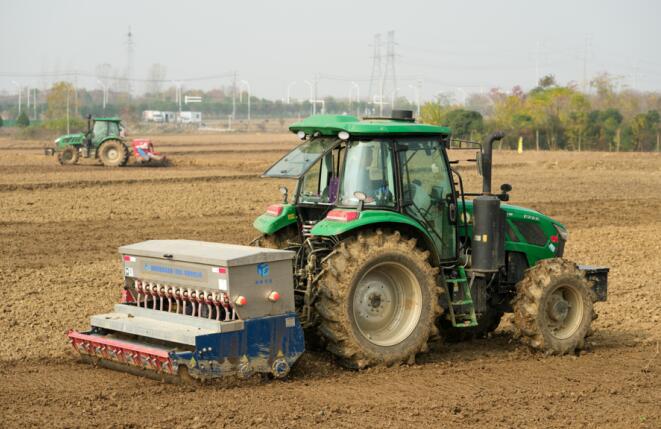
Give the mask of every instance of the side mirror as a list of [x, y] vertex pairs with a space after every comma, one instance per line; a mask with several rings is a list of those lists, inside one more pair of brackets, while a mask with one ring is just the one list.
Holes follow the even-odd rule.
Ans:
[[279, 191], [283, 196], [283, 203], [286, 204], [288, 203], [288, 190], [286, 186], [282, 185], [279, 187]]
[[367, 197], [365, 193], [360, 191], [357, 191], [353, 193], [354, 197], [359, 200], [358, 210], [359, 212], [363, 210], [365, 199], [366, 201]]
[[483, 175], [483, 170], [482, 153], [480, 152], [479, 151], [476, 155], [476, 165], [478, 174], [481, 176]]
[[505, 183], [500, 186], [501, 194], [497, 195], [500, 200], [503, 201], [509, 201], [509, 196], [508, 191], [509, 193], [512, 189], [512, 185]]

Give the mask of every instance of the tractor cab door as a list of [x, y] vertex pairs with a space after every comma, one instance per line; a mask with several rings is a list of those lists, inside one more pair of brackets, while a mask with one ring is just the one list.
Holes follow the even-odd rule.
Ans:
[[93, 146], [98, 147], [103, 140], [108, 136], [108, 122], [104, 121], [95, 121], [93, 127], [91, 139]]
[[432, 137], [411, 137], [401, 139], [397, 142], [402, 188], [401, 204], [405, 212], [426, 227], [433, 240], [439, 256], [441, 260], [456, 259], [456, 237], [455, 214], [456, 202], [445, 152], [439, 139]]

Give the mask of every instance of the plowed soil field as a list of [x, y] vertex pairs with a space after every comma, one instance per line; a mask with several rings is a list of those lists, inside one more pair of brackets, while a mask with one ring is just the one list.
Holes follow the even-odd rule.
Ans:
[[[121, 268], [116, 252], [119, 245], [155, 238], [183, 238], [246, 244], [256, 235], [251, 222], [269, 203], [280, 200], [276, 181], [259, 179], [259, 174], [298, 142], [293, 135], [243, 135], [185, 135], [153, 137], [157, 148], [172, 158], [169, 168], [134, 166], [110, 170], [87, 160], [74, 167], [60, 167], [54, 159], [41, 155], [45, 142], [22, 142], [0, 137], [0, 427], [342, 427], [661, 427], [661, 155], [551, 152], [518, 154], [504, 150], [495, 153], [494, 183], [512, 183], [512, 203], [535, 208], [565, 223], [571, 232], [565, 256], [580, 263], [610, 266], [609, 301], [595, 305], [599, 314], [589, 350], [578, 356], [553, 357], [529, 351], [512, 337], [510, 320], [505, 319], [491, 338], [458, 344], [437, 343], [413, 365], [353, 372], [339, 368], [327, 353], [306, 353], [287, 381], [258, 381], [198, 386], [174, 386], [78, 363], [64, 337], [68, 328], [86, 329], [90, 315], [108, 311], [120, 296]], [[477, 178], [468, 178], [468, 186], [477, 189]]]

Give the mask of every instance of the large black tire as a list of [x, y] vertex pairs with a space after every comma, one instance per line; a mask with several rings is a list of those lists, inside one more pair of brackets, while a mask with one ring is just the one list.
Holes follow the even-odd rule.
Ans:
[[126, 165], [129, 155], [128, 150], [125, 144], [118, 140], [108, 140], [101, 145], [99, 149], [99, 157], [103, 164], [108, 167], [118, 167]]
[[436, 321], [442, 311], [438, 301], [442, 290], [436, 283], [437, 268], [432, 267], [428, 261], [429, 253], [416, 247], [416, 239], [407, 240], [401, 237], [399, 232], [387, 233], [378, 230], [344, 240], [324, 264], [324, 272], [319, 281], [320, 292], [316, 307], [320, 319], [319, 334], [327, 340], [327, 350], [336, 355], [343, 366], [358, 369], [380, 364], [413, 363], [417, 353], [427, 351], [429, 337], [437, 334]]
[[517, 295], [513, 303], [515, 334], [531, 347], [552, 354], [568, 354], [584, 348], [585, 339], [589, 332], [594, 315], [593, 304], [595, 296], [590, 287], [590, 283], [583, 272], [572, 262], [558, 258], [541, 261], [526, 271], [523, 278], [517, 285]]
[[61, 165], [73, 165], [77, 163], [79, 159], [79, 152], [77, 147], [73, 146], [66, 146], [65, 149], [58, 153], [57, 157], [58, 161]]
[[486, 312], [482, 313], [477, 316], [478, 326], [473, 327], [461, 328], [452, 326], [451, 321], [446, 318], [439, 319], [438, 325], [441, 338], [448, 342], [457, 342], [468, 341], [479, 338], [485, 338], [499, 326], [503, 313], [492, 308], [488, 308]]

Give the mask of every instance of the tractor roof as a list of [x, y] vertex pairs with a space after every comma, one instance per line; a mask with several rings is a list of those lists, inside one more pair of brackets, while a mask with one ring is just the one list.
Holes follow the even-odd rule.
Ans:
[[362, 120], [354, 116], [348, 115], [315, 115], [304, 119], [294, 124], [289, 127], [290, 131], [296, 133], [303, 130], [306, 134], [313, 134], [318, 132], [322, 135], [336, 135], [341, 131], [345, 131], [352, 135], [358, 136], [391, 134], [444, 135], [451, 134], [450, 128], [426, 124], [421, 124], [406, 120], [386, 118], [365, 118]]
[[121, 122], [121, 118], [117, 117], [96, 117], [95, 116], [94, 121], [100, 121], [117, 122]]

